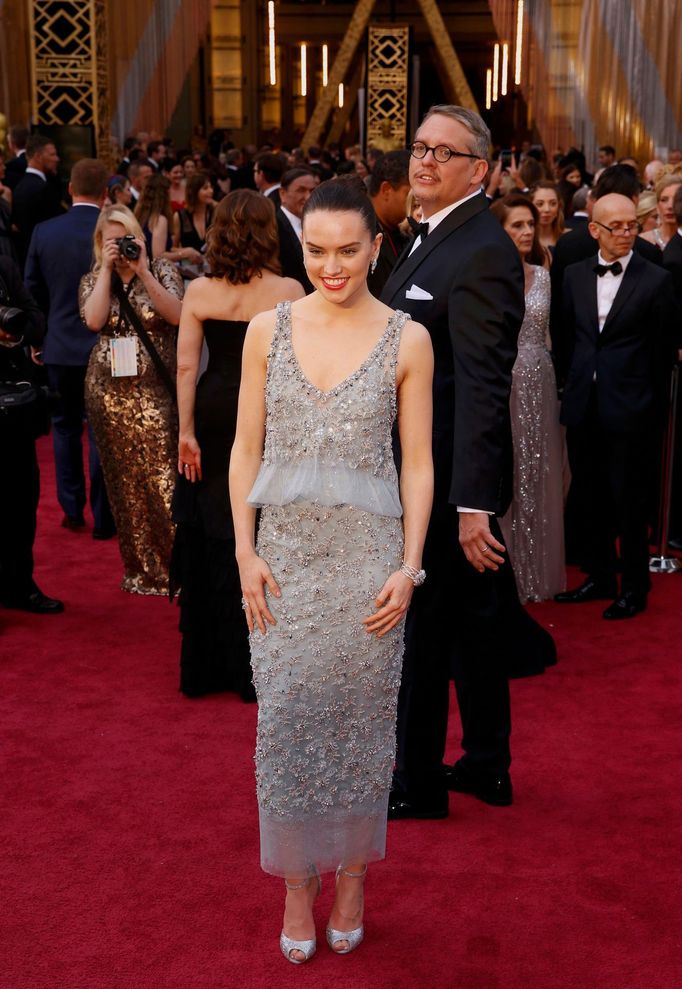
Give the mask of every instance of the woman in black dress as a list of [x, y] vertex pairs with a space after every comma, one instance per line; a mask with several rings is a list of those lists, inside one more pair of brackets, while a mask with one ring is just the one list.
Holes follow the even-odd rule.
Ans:
[[[228, 487], [229, 459], [235, 433], [243, 341], [249, 321], [258, 313], [274, 308], [278, 302], [300, 299], [305, 294], [299, 282], [279, 276], [277, 228], [273, 203], [251, 190], [235, 190], [220, 202], [208, 237], [207, 258], [211, 273], [190, 283], [185, 296], [178, 339], [179, 473], [172, 514], [177, 526], [172, 565], [173, 588], [180, 588], [182, 646], [180, 688], [188, 697], [226, 690], [238, 691], [244, 700], [255, 699], [251, 678], [247, 626], [243, 616]], [[208, 367], [196, 385], [202, 345], [205, 338], [209, 353]]]

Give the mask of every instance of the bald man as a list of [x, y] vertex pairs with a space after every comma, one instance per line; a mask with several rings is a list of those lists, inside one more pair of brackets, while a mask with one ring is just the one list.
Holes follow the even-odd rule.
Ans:
[[558, 603], [574, 604], [599, 599], [614, 599], [602, 614], [609, 620], [628, 619], [645, 610], [649, 590], [648, 505], [656, 474], [654, 454], [667, 399], [667, 378], [675, 358], [675, 305], [671, 275], [632, 250], [638, 231], [634, 201], [624, 195], [608, 194], [594, 204], [589, 230], [597, 249], [594, 256], [567, 267], [564, 276], [564, 326], [569, 336], [561, 419], [566, 426], [570, 465], [581, 498], [580, 515], [585, 531], [587, 579], [576, 589], [556, 596]]

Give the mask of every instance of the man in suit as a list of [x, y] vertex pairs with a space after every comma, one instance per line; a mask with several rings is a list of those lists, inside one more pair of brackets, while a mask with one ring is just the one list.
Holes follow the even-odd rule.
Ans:
[[134, 210], [146, 182], [152, 174], [152, 168], [146, 160], [137, 159], [130, 162], [128, 169], [128, 176], [132, 198], [129, 209]]
[[125, 138], [123, 148], [123, 157], [116, 169], [116, 174], [127, 176], [128, 169], [133, 159], [132, 152], [140, 147], [139, 146], [136, 138], [130, 136]]
[[7, 161], [6, 165], [5, 184], [13, 191], [25, 173], [27, 167], [26, 146], [30, 133], [26, 127], [12, 126], [8, 134], [8, 146], [14, 157]]
[[[595, 252], [594, 241], [587, 223], [581, 225], [560, 237], [555, 247], [551, 270], [551, 293], [550, 326], [553, 354], [558, 371], [559, 385], [563, 384], [560, 377], [560, 368], [566, 367], [566, 339], [570, 338], [571, 328], [564, 332], [563, 303], [563, 277], [565, 269], [570, 265], [593, 256]], [[590, 195], [589, 211], [600, 198], [615, 193], [628, 197], [637, 205], [641, 186], [634, 169], [627, 165], [612, 165], [604, 171]], [[641, 237], [636, 237], [632, 248], [644, 258], [656, 264], [661, 264], [661, 253], [659, 249]]]
[[[38, 614], [57, 614], [64, 610], [63, 603], [44, 594], [35, 582], [33, 552], [39, 496], [39, 471], [34, 440], [46, 430], [37, 402], [23, 409], [4, 411], [0, 418], [0, 445], [3, 456], [3, 474], [0, 486], [0, 603], [9, 608], [23, 610]], [[10, 257], [0, 257], [0, 305], [19, 308], [22, 315], [0, 326], [0, 381], [17, 383], [31, 381], [33, 370], [25, 352], [27, 346], [39, 347], [45, 331], [45, 321], [40, 309], [23, 284], [18, 266]]]
[[147, 162], [154, 172], [159, 172], [162, 162], [167, 154], [167, 148], [164, 142], [160, 141], [151, 141], [147, 147]]
[[[670, 239], [663, 252], [663, 266], [671, 273], [677, 306], [676, 324], [678, 328], [678, 359], [682, 359], [682, 186], [678, 186], [673, 203], [678, 229], [677, 233]], [[675, 446], [674, 452], [672, 498], [669, 539], [669, 546], [676, 551], [682, 550], [682, 398], [678, 396]]]
[[589, 194], [590, 190], [585, 186], [580, 187], [582, 188], [577, 189], [571, 200], [572, 214], [566, 220], [566, 226], [571, 230], [583, 225], [587, 224], [590, 218], [588, 207]]
[[[511, 568], [507, 561], [497, 518], [508, 509], [512, 488], [512, 448], [509, 400], [517, 337], [524, 314], [524, 274], [517, 250], [490, 212], [481, 185], [488, 169], [490, 132], [478, 114], [457, 106], [436, 106], [429, 111], [419, 127], [411, 150], [410, 183], [422, 206], [424, 221], [413, 244], [406, 248], [385, 285], [382, 298], [390, 307], [406, 311], [430, 330], [435, 354], [433, 443], [435, 478], [434, 504], [424, 551], [425, 585], [416, 592], [406, 621], [406, 647], [398, 712], [396, 771], [389, 806], [389, 817], [439, 818], [448, 815], [448, 789], [470, 793], [490, 804], [503, 805], [513, 801], [509, 774], [511, 721], [508, 682], [504, 663], [509, 637], [507, 616], [520, 607]], [[452, 661], [463, 732], [464, 756], [452, 767], [443, 767], [448, 715], [449, 680]]]
[[[595, 255], [568, 267], [564, 275], [564, 325], [570, 338], [560, 421], [566, 426], [570, 465], [582, 501], [580, 517], [586, 530], [584, 567], [589, 576], [577, 589], [557, 595], [555, 601], [568, 604], [601, 599], [614, 599], [602, 614], [606, 620], [630, 619], [646, 608], [649, 589], [648, 511], [651, 487], [655, 482], [655, 448], [667, 394], [666, 380], [674, 359], [675, 307], [671, 274], [641, 258], [633, 249], [638, 230], [635, 206], [631, 198], [611, 193], [595, 202], [589, 231], [599, 249]], [[617, 570], [622, 572], [620, 591], [617, 585]]]
[[[106, 193], [108, 170], [103, 162], [93, 159], [81, 159], [73, 166], [69, 189], [74, 204], [68, 213], [37, 225], [33, 231], [26, 264], [26, 284], [47, 317], [47, 329], [42, 358], [47, 367], [49, 386], [59, 397], [53, 412], [53, 434], [58, 500], [64, 512], [62, 524], [66, 529], [82, 529], [85, 524], [83, 514], [86, 498], [82, 442], [83, 422], [85, 418], [84, 385], [89, 356], [96, 339], [80, 320], [78, 297], [80, 279], [91, 267], [94, 231]], [[94, 518], [94, 537], [105, 539], [114, 534], [114, 527], [94, 437], [90, 429], [89, 447], [90, 500]]]
[[312, 192], [319, 183], [319, 178], [311, 169], [301, 167], [290, 169], [283, 174], [279, 193], [282, 205], [276, 210], [280, 247], [279, 257], [283, 276], [292, 278], [299, 282], [309, 295], [314, 290], [305, 270], [302, 245], [302, 216], [304, 207]]
[[257, 156], [253, 170], [253, 177], [257, 191], [271, 199], [276, 209], [281, 205], [280, 195], [281, 181], [283, 175], [286, 170], [286, 165], [281, 156], [270, 152], [266, 152]]
[[407, 238], [401, 233], [399, 226], [406, 219], [406, 200], [410, 189], [408, 172], [409, 168], [409, 152], [400, 150], [389, 152], [381, 156], [376, 162], [368, 181], [368, 191], [378, 220], [378, 229], [382, 234], [382, 241], [376, 267], [368, 277], [368, 285], [372, 294], [379, 298], [388, 278], [407, 242]]
[[18, 255], [23, 268], [34, 227], [39, 223], [56, 216], [63, 212], [60, 200], [56, 175], [59, 159], [54, 142], [43, 135], [35, 134], [28, 139], [26, 151], [28, 162], [25, 174], [16, 186], [13, 197], [12, 220], [16, 233], [16, 245]]

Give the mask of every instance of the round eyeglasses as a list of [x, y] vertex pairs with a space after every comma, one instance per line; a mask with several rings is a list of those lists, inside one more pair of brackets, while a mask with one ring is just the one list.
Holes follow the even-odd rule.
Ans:
[[636, 221], [624, 224], [616, 223], [611, 226], [607, 226], [607, 225], [595, 220], [593, 222], [613, 235], [623, 234], [628, 235], [631, 233], [639, 234], [643, 228], [640, 223]]
[[412, 157], [419, 159], [425, 158], [428, 152], [431, 151], [435, 160], [439, 163], [445, 163], [452, 158], [469, 158], [475, 160], [480, 160], [479, 156], [469, 153], [457, 151], [445, 145], [439, 145], [435, 147], [428, 146], [421, 142], [415, 142], [408, 149]]

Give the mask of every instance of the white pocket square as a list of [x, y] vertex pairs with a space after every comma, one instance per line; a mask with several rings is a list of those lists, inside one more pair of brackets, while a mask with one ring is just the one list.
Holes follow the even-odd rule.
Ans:
[[406, 291], [406, 299], [413, 300], [432, 300], [433, 296], [429, 293], [418, 286], [414, 284]]

